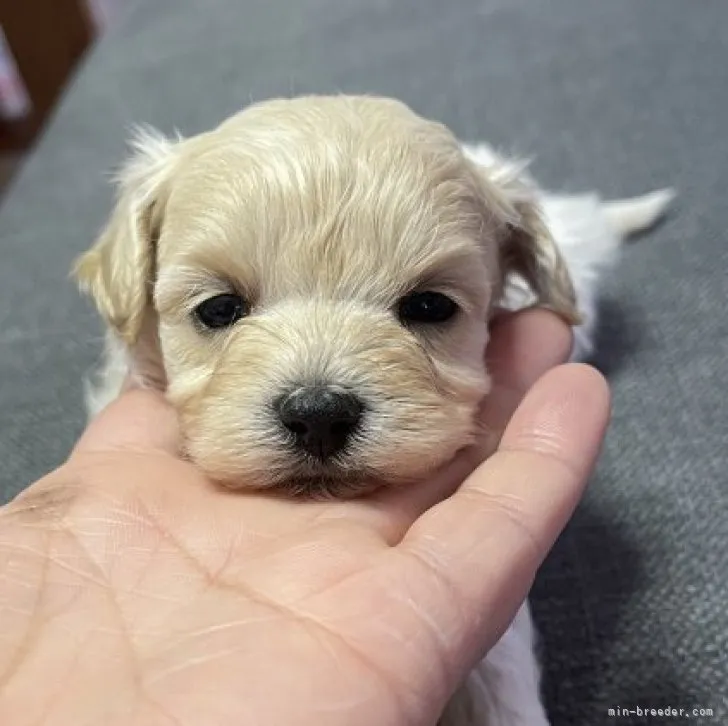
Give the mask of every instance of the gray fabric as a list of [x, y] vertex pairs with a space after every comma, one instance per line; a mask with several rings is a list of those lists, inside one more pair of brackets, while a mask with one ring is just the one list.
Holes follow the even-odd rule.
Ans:
[[0, 450], [2, 495], [6, 498], [62, 460], [83, 424], [81, 378], [98, 354], [100, 329], [90, 308], [79, 300], [66, 274], [73, 257], [88, 245], [109, 208], [111, 193], [104, 174], [122, 157], [126, 125], [135, 120], [189, 133], [205, 129], [252, 99], [311, 91], [369, 91], [400, 97], [425, 114], [446, 121], [463, 139], [484, 139], [537, 157], [534, 169], [543, 182], [578, 191], [593, 186], [609, 194], [627, 195], [670, 184], [681, 190], [678, 209], [660, 229], [629, 249], [620, 272], [609, 283], [597, 362], [609, 375], [614, 391], [614, 420], [599, 470], [583, 506], [544, 567], [534, 591], [535, 612], [544, 642], [547, 700], [554, 724], [648, 723], [639, 718], [608, 719], [608, 706], [713, 707], [715, 719], [692, 719], [692, 723], [728, 723], [728, 627], [726, 569], [728, 464], [726, 390], [728, 257], [725, 235], [725, 182], [728, 171], [727, 3], [674, 0], [377, 0], [207, 0], [204, 5], [193, 0], [138, 2], [91, 56], [47, 134], [4, 203], [0, 219]]

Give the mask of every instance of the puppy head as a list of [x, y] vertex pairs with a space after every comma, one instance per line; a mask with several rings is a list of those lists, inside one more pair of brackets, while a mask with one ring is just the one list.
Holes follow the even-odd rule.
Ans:
[[137, 363], [144, 357], [142, 375], [161, 385], [180, 414], [188, 455], [217, 481], [234, 487], [281, 487], [317, 493], [352, 494], [372, 485], [417, 480], [448, 460], [474, 436], [474, 414], [489, 385], [484, 362], [488, 318], [509, 272], [529, 281], [541, 303], [571, 316], [574, 297], [559, 257], [531, 199], [512, 179], [499, 181], [493, 171], [472, 165], [445, 127], [422, 119], [397, 101], [355, 97], [318, 97], [273, 101], [248, 108], [210, 133], [175, 143], [145, 135], [137, 145], [137, 155], [122, 175], [118, 205], [100, 241], [77, 262], [77, 276]]

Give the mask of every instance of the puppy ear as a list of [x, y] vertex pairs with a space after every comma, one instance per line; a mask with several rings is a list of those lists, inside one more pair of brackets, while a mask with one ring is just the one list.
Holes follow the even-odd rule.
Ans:
[[575, 293], [567, 266], [550, 232], [542, 219], [538, 206], [528, 202], [517, 204], [518, 221], [507, 224], [505, 237], [501, 244], [501, 268], [506, 276], [515, 274], [524, 280], [536, 298], [535, 305], [549, 309], [561, 316], [569, 325], [577, 325], [582, 321], [577, 308]]
[[476, 163], [485, 183], [486, 205], [503, 221], [502, 233], [499, 243], [499, 255], [502, 275], [505, 282], [514, 275], [522, 279], [536, 298], [534, 305], [552, 310], [574, 326], [580, 323], [575, 294], [567, 266], [558, 247], [542, 217], [536, 186], [525, 172], [526, 164], [511, 162], [498, 158], [489, 150], [475, 149]]
[[92, 297], [101, 315], [106, 321], [128, 345], [134, 344], [138, 338], [146, 311], [151, 299], [155, 262], [155, 244], [161, 223], [166, 189], [179, 156], [177, 143], [150, 129], [139, 129], [131, 143], [133, 154], [117, 176], [118, 190], [116, 205], [108, 223], [93, 247], [81, 256], [74, 266], [73, 273], [81, 289]]

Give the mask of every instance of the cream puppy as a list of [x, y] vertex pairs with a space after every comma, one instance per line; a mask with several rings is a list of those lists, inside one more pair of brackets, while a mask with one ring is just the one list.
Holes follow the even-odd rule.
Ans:
[[[587, 352], [595, 315], [596, 284], [602, 269], [613, 261], [623, 235], [652, 224], [670, 199], [668, 191], [629, 201], [604, 204], [596, 197], [552, 197], [542, 193], [520, 165], [501, 158], [486, 146], [463, 147], [443, 125], [423, 119], [399, 102], [379, 98], [338, 96], [275, 100], [249, 107], [210, 132], [185, 140], [169, 140], [149, 131], [137, 137], [134, 156], [121, 173], [119, 199], [111, 220], [95, 246], [80, 258], [75, 271], [82, 287], [91, 294], [109, 327], [108, 360], [89, 402], [92, 414], [116, 395], [125, 375], [163, 390], [180, 414], [188, 457], [222, 485], [240, 488], [275, 488], [312, 495], [353, 496], [380, 485], [413, 486], [476, 437], [475, 411], [490, 388], [483, 355], [488, 339], [487, 321], [498, 309], [537, 305], [550, 308], [578, 327], [576, 355]], [[441, 723], [528, 726], [547, 723], [540, 700], [530, 618], [525, 604], [514, 625], [449, 706]]]

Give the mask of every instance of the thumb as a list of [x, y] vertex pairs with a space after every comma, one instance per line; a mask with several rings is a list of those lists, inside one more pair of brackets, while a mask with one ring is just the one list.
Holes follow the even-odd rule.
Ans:
[[79, 455], [122, 450], [160, 451], [174, 455], [179, 454], [179, 429], [176, 413], [160, 392], [150, 390], [134, 389], [125, 392], [105, 409], [90, 423], [72, 452], [71, 459]]

